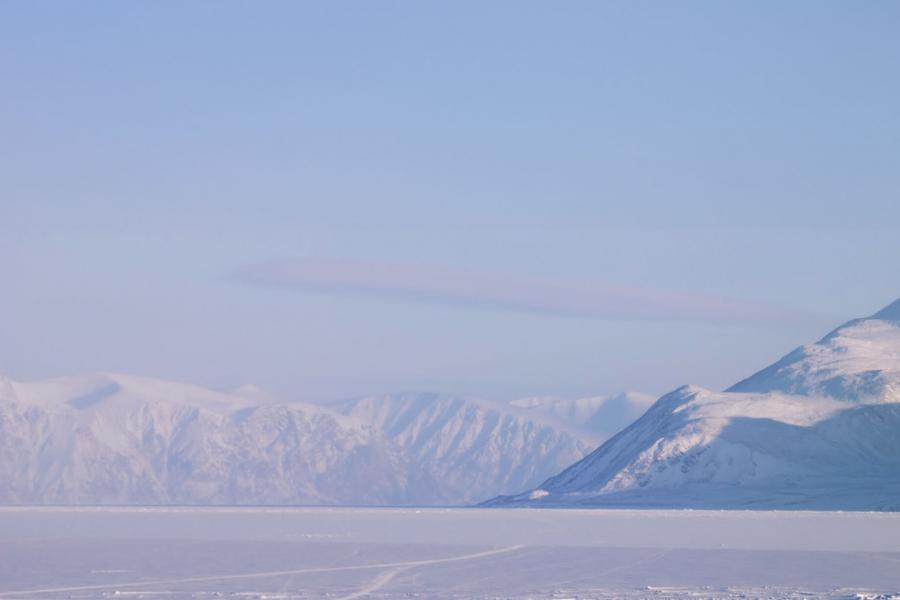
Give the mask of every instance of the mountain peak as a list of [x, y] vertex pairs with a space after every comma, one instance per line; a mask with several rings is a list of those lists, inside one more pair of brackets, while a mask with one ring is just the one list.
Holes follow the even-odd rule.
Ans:
[[887, 320], [900, 321], [900, 299], [898, 299], [893, 302], [882, 309], [870, 317], [873, 319]]

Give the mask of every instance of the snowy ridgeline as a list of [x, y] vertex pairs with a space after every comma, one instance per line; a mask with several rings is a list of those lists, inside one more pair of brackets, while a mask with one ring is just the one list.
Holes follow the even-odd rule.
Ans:
[[327, 407], [278, 403], [251, 386], [225, 394], [189, 385], [124, 375], [101, 374], [23, 383], [0, 379], [0, 504], [364, 504], [467, 504], [532, 487], [562, 468], [585, 456], [595, 445], [637, 417], [653, 402], [651, 397], [634, 394], [573, 400], [534, 398], [501, 405], [436, 394], [409, 394], [359, 399]]
[[708, 508], [798, 508], [864, 510], [900, 510], [900, 300], [869, 318], [850, 321], [816, 343], [799, 348], [772, 365], [720, 394], [688, 385], [662, 397], [640, 419], [580, 461], [530, 491], [489, 501], [491, 506], [640, 506]]
[[350, 400], [326, 407], [278, 403], [253, 387], [222, 393], [188, 385], [130, 376], [103, 374], [24, 383], [0, 379], [0, 504], [280, 504], [437, 505], [473, 503], [496, 496], [490, 506], [601, 506], [900, 510], [900, 300], [871, 317], [848, 322], [818, 342], [801, 348], [723, 393], [686, 385], [657, 400], [635, 393], [583, 399], [530, 398], [499, 404], [439, 394], [403, 394]]

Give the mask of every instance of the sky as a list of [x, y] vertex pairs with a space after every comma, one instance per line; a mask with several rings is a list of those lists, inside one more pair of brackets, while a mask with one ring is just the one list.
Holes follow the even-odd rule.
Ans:
[[95, 371], [114, 371], [183, 380], [220, 389], [252, 382], [287, 398], [312, 401], [405, 390], [434, 390], [500, 398], [536, 395], [583, 396], [630, 389], [659, 394], [686, 383], [722, 389], [852, 317], [869, 315], [900, 296], [900, 4], [893, 2], [264, 2], [56, 2], [8, 0], [0, 9], [0, 374], [21, 380]]

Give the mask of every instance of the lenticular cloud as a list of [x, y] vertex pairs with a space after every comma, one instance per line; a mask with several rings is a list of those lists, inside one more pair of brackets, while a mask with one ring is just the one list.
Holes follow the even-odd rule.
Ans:
[[236, 270], [233, 275], [239, 281], [253, 285], [310, 292], [458, 307], [581, 318], [616, 320], [657, 320], [661, 321], [786, 323], [808, 318], [793, 311], [769, 305], [702, 294], [676, 292], [633, 286], [618, 285], [596, 280], [553, 280], [437, 266], [395, 264], [374, 262], [322, 260], [282, 260], [249, 265]]

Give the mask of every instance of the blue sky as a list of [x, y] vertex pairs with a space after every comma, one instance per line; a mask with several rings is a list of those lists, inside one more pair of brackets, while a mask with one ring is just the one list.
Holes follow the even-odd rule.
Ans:
[[19, 379], [106, 369], [173, 378], [222, 387], [251, 381], [292, 397], [318, 399], [406, 389], [434, 389], [497, 396], [604, 393], [628, 388], [660, 393], [686, 382], [723, 388], [846, 318], [871, 313], [900, 295], [900, 77], [900, 6], [892, 2], [572, 2], [72, 3], [21, 1], [0, 4], [0, 271], [3, 275], [0, 372]]

